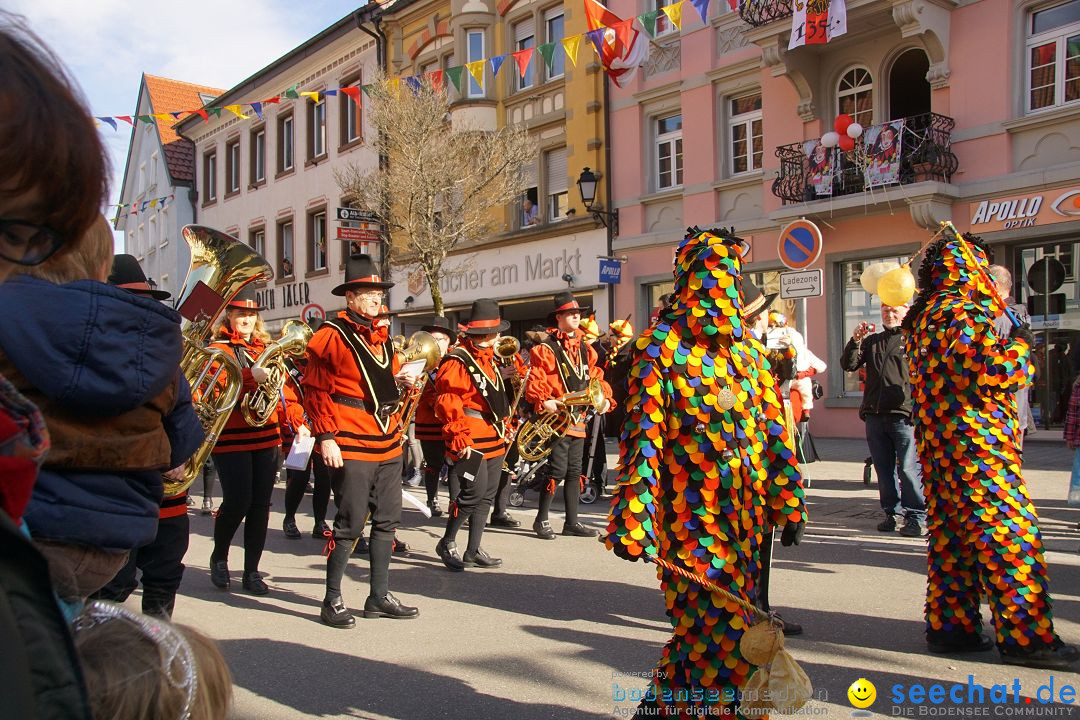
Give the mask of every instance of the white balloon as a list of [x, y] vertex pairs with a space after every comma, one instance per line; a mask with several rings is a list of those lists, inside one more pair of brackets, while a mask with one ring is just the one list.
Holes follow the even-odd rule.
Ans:
[[880, 262], [872, 264], [865, 268], [860, 278], [860, 283], [864, 290], [871, 294], [877, 294], [877, 284], [881, 277], [886, 273], [898, 267], [898, 264], [894, 262]]
[[847, 136], [853, 139], [858, 139], [863, 133], [863, 127], [858, 123], [852, 122], [848, 127], [846, 132]]
[[833, 131], [831, 131], [824, 134], [821, 138], [821, 144], [828, 148], [836, 147], [839, 143], [839, 134]]

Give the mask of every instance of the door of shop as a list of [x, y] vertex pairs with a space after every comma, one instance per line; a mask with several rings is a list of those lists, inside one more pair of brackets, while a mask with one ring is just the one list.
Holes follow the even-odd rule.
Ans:
[[1063, 424], [1072, 385], [1080, 370], [1080, 278], [1077, 265], [1079, 241], [1065, 241], [1022, 248], [1019, 253], [1013, 291], [1021, 303], [1027, 304], [1036, 338], [1034, 360], [1037, 370], [1036, 382], [1030, 396], [1032, 412], [1038, 427], [1046, 429]]

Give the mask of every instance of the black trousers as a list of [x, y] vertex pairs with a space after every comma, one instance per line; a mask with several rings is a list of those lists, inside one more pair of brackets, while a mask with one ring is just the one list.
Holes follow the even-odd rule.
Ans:
[[578, 523], [578, 507], [580, 495], [580, 486], [581, 464], [585, 438], [564, 436], [555, 441], [549, 458], [550, 476], [551, 480], [542, 492], [537, 517], [537, 521], [547, 521], [549, 512], [554, 496], [554, 491], [548, 492], [549, 487], [562, 481], [563, 485], [566, 524]]
[[[503, 454], [482, 460], [472, 483], [458, 477], [460, 489], [456, 503], [456, 512], [451, 512], [448, 518], [444, 539], [449, 542], [455, 541], [457, 533], [466, 518], [470, 518], [468, 551], [474, 552], [479, 549], [482, 535], [487, 523], [488, 514], [498, 488], [500, 475], [503, 463]], [[457, 476], [463, 463], [457, 463], [450, 471], [451, 477]]]
[[211, 556], [212, 562], [227, 561], [231, 542], [242, 521], [244, 525], [245, 573], [257, 571], [265, 543], [273, 487], [276, 479], [280, 452], [279, 446], [257, 450], [217, 454], [213, 456], [221, 487], [222, 498], [214, 528], [214, 549]]
[[519, 453], [516, 442], [512, 438], [504, 456], [503, 465], [493, 503], [493, 517], [507, 515], [508, 489], [511, 473], [519, 459]]
[[172, 615], [176, 594], [180, 586], [185, 567], [182, 561], [189, 545], [189, 519], [186, 513], [180, 515], [160, 519], [156, 536], [152, 542], [131, 552], [127, 563], [109, 583], [108, 583], [92, 597], [123, 603], [138, 586], [137, 572], [142, 571], [141, 579], [143, 587], [142, 610], [145, 615]]
[[[424, 481], [428, 503], [433, 503], [437, 497], [440, 475], [443, 467], [447, 464], [445, 446], [442, 441], [420, 440], [420, 445], [422, 450], [424, 462]], [[454, 499], [459, 489], [456, 483], [456, 477], [448, 474], [448, 481], [450, 485], [450, 500]]]
[[314, 475], [314, 489], [312, 499], [312, 509], [316, 527], [325, 522], [331, 489], [329, 473], [319, 453], [312, 453], [308, 467], [304, 470], [286, 470], [285, 513], [285, 519], [295, 521], [295, 514], [305, 493], [309, 476]]
[[402, 458], [398, 457], [380, 461], [367, 461], [345, 460], [343, 468], [328, 468], [331, 483], [337, 490], [337, 511], [334, 522], [334, 541], [353, 541], [361, 536], [369, 514], [372, 520], [373, 531], [393, 534], [400, 524], [402, 504], [400, 478]]

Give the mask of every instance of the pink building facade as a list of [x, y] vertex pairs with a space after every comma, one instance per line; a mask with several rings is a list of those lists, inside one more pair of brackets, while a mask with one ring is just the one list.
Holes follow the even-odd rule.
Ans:
[[[797, 301], [775, 301], [791, 324], [805, 323], [807, 345], [829, 365], [811, 421], [813, 433], [825, 437], [861, 437], [859, 377], [839, 369], [839, 353], [854, 327], [865, 319], [880, 323], [879, 302], [858, 284], [863, 268], [871, 263], [907, 259], [946, 219], [992, 243], [996, 261], [1012, 270], [1015, 299], [1029, 306], [1038, 339], [1039, 375], [1031, 396], [1042, 436], [1058, 438], [1062, 403], [1080, 364], [1080, 0], [1033, 2], [1018, 0], [848, 0], [847, 32], [823, 45], [789, 48], [792, 0], [755, 0], [739, 12], [713, 0], [705, 25], [686, 2], [681, 33], [661, 26], [646, 63], [626, 88], [611, 87], [611, 206], [619, 212], [619, 235], [613, 242], [613, 254], [627, 257], [615, 297], [615, 317], [633, 314], [635, 327], [644, 327], [659, 295], [670, 289], [672, 250], [688, 226], [732, 226], [753, 245], [745, 266], [762, 287], [777, 291], [783, 266], [776, 250], [782, 227], [802, 217], [821, 227], [824, 249], [812, 267], [822, 269], [823, 295], [807, 299], [803, 318]], [[864, 127], [856, 152], [816, 147], [842, 111]], [[613, 0], [610, 9], [625, 17], [655, 10], [666, 0]]]

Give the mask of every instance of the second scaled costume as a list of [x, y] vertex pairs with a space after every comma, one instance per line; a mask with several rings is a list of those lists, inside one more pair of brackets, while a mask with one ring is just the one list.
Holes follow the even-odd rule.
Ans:
[[[762, 537], [771, 526], [784, 526], [784, 543], [796, 542], [806, 517], [798, 467], [790, 446], [779, 393], [765, 358], [766, 350], [742, 324], [740, 241], [728, 232], [703, 232], [694, 228], [677, 247], [674, 297], [631, 349], [626, 418], [621, 437], [618, 483], [605, 536], [606, 546], [628, 561], [653, 555], [719, 585], [754, 603], [756, 599]], [[661, 567], [657, 572], [674, 632], [664, 649], [652, 682], [657, 704], [673, 712], [704, 707], [718, 714], [731, 712], [738, 703], [738, 692], [754, 669], [740, 654], [739, 641], [749, 621], [736, 605]]]

